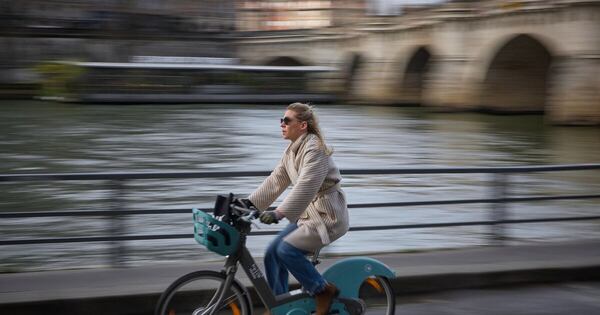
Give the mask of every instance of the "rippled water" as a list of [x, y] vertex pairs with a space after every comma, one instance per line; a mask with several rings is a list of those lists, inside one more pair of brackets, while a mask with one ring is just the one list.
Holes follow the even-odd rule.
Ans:
[[[27, 102], [2, 102], [0, 106], [0, 173], [187, 171], [269, 170], [277, 163], [287, 143], [280, 138], [279, 119], [285, 110], [285, 106], [199, 105], [128, 106], [98, 106]], [[334, 159], [342, 169], [565, 164], [600, 162], [600, 129], [591, 127], [559, 127], [545, 124], [541, 116], [497, 116], [468, 113], [431, 113], [418, 108], [324, 105], [318, 107], [326, 140], [335, 148]], [[350, 203], [480, 198], [490, 197], [489, 176], [476, 174], [434, 175], [346, 176], [342, 182]], [[110, 209], [113, 195], [108, 182], [52, 182], [2, 183], [0, 211], [99, 210]], [[232, 179], [180, 180], [141, 180], [127, 182], [126, 209], [187, 209], [210, 206], [216, 194], [231, 192], [247, 195], [263, 178], [236, 178]], [[350, 233], [326, 249], [323, 253], [343, 253], [415, 250], [469, 246], [487, 244], [489, 227], [476, 227], [394, 230]], [[0, 270], [19, 270], [85, 267], [106, 264], [110, 243], [3, 246], [0, 255]], [[351, 209], [351, 226], [489, 220], [489, 204]], [[44, 217], [32, 219], [3, 219], [0, 226], [2, 239], [92, 236], [107, 234], [111, 222], [101, 217]], [[598, 193], [600, 186], [600, 171], [584, 171], [511, 176], [510, 196]], [[133, 265], [199, 259], [218, 259], [190, 240], [127, 242], [128, 262]], [[599, 221], [523, 224], [507, 227], [510, 243], [588, 238], [600, 236]], [[598, 199], [592, 200], [521, 203], [508, 205], [509, 219], [559, 216], [598, 215]], [[125, 223], [128, 234], [191, 233], [190, 214], [127, 216]], [[260, 256], [270, 236], [250, 238], [249, 246]], [[264, 229], [279, 229], [279, 226], [260, 226]]]

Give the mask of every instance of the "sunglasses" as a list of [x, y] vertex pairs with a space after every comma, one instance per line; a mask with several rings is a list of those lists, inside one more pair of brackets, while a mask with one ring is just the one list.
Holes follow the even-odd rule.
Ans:
[[289, 117], [285, 117], [280, 119], [280, 123], [287, 125], [288, 125], [293, 121], [295, 120]]

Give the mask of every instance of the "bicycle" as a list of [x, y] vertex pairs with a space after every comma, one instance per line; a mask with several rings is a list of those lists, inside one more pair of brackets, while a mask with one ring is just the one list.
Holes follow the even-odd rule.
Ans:
[[[239, 263], [244, 270], [255, 289], [257, 295], [272, 315], [310, 315], [316, 309], [313, 297], [300, 288], [278, 296], [274, 295], [261, 271], [246, 246], [247, 237], [252, 227], [252, 220], [258, 218], [259, 211], [236, 206], [234, 194], [227, 196], [218, 196], [213, 215], [197, 209], [193, 209], [194, 237], [197, 242], [214, 252], [227, 257], [223, 268], [220, 272], [209, 270], [195, 271], [180, 277], [169, 286], [160, 297], [155, 311], [155, 315], [176, 315], [181, 314], [204, 315], [224, 314], [239, 315], [253, 315], [253, 306], [250, 292], [235, 277]], [[380, 261], [366, 257], [352, 257], [337, 261], [322, 274], [324, 278], [335, 285], [340, 290], [340, 294], [332, 303], [329, 314], [358, 315], [373, 313], [391, 315], [395, 313], [395, 297], [390, 280], [395, 277], [394, 272]], [[312, 258], [313, 264], [318, 264], [318, 251]]]

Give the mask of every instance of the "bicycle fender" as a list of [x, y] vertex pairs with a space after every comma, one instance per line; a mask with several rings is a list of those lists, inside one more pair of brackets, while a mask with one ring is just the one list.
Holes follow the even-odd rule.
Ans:
[[385, 277], [391, 280], [395, 278], [395, 272], [383, 263], [375, 259], [367, 257], [352, 257], [343, 259], [335, 263], [323, 273], [323, 277], [329, 282], [331, 282], [336, 285], [340, 291], [341, 296], [352, 298], [358, 298], [359, 291], [360, 286], [367, 277], [372, 276], [380, 276]]

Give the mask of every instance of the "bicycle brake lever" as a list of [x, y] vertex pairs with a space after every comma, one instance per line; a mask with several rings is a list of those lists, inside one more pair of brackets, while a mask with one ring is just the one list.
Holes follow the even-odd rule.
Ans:
[[[249, 223], [253, 223], [252, 220], [257, 218], [257, 215], [258, 211], [256, 210], [249, 210], [251, 211], [247, 214], [242, 216], [240, 216], [240, 219], [244, 221]], [[249, 209], [244, 209], [244, 212], [247, 212], [248, 210]]]

